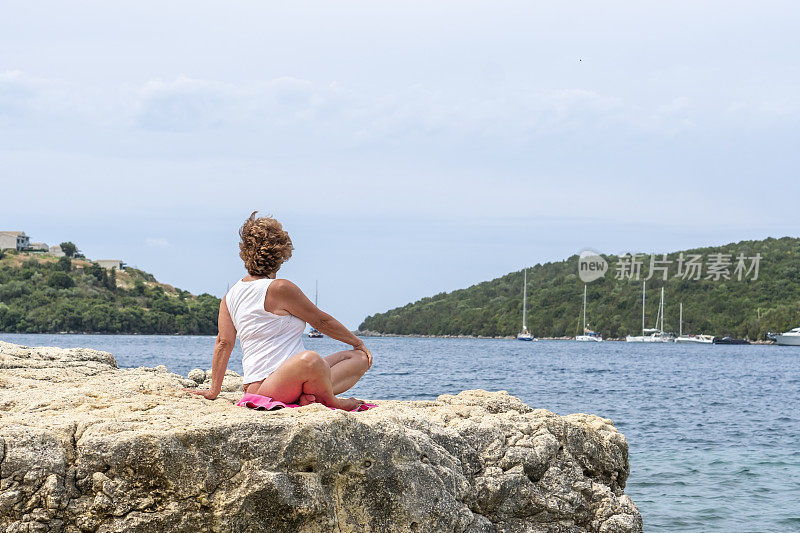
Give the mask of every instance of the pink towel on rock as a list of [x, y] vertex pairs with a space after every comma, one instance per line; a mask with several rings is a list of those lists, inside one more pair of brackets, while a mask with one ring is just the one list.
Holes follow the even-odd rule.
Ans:
[[[256, 410], [262, 410], [271, 411], [286, 408], [292, 408], [301, 407], [297, 404], [287, 404], [262, 395], [246, 393], [236, 405]], [[378, 406], [377, 405], [363, 403], [350, 412], [358, 412], [367, 410]]]

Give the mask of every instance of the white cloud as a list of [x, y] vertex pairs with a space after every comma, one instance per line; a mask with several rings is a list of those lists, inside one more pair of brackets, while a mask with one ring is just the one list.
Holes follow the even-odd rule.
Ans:
[[138, 123], [146, 129], [161, 130], [185, 130], [201, 128], [244, 127], [268, 128], [287, 124], [308, 123], [316, 118], [316, 111], [324, 107], [337, 90], [335, 84], [316, 88], [310, 81], [289, 77], [281, 77], [266, 81], [237, 84], [180, 76], [173, 81], [151, 80], [144, 85], [137, 96]]
[[170, 247], [171, 245], [166, 238], [151, 238], [146, 238], [145, 243], [148, 247], [165, 248]]
[[622, 134], [643, 131], [658, 135], [659, 128], [670, 135], [687, 124], [679, 110], [685, 111], [687, 99], [671, 97], [665, 101], [646, 105], [628, 101], [618, 96], [580, 88], [570, 88], [533, 91], [523, 86], [508, 85], [499, 90], [478, 95], [470, 90], [445, 90], [417, 83], [385, 92], [369, 88], [346, 87], [336, 82], [319, 83], [291, 77], [238, 84], [180, 76], [172, 81], [154, 80], [146, 83], [137, 94], [137, 124], [150, 131], [189, 131], [199, 135], [205, 130], [233, 129], [233, 136], [245, 134], [260, 136], [271, 145], [286, 144], [353, 146], [383, 142], [405, 142], [416, 143], [473, 141], [519, 145], [538, 137], [589, 132], [611, 126]]
[[[312, 80], [289, 76], [237, 82], [180, 75], [172, 79], [154, 79], [138, 85], [114, 83], [101, 89], [90, 84], [77, 85], [54, 79], [37, 78], [17, 69], [0, 73], [0, 119], [11, 125], [40, 124], [55, 133], [56, 128], [70, 132], [69, 141], [81, 144], [81, 150], [102, 150], [101, 146], [117, 138], [114, 150], [138, 150], [135, 154], [179, 148], [183, 153], [209, 153], [210, 146], [217, 155], [260, 153], [263, 147], [278, 153], [293, 149], [316, 152], [369, 145], [384, 148], [479, 145], [486, 149], [522, 149], [543, 139], [590, 139], [599, 134], [604, 138], [637, 139], [642, 133], [659, 139], [725, 122], [728, 130], [737, 127], [743, 130], [759, 124], [781, 124], [797, 119], [797, 99], [774, 99], [759, 105], [745, 101], [746, 115], [730, 112], [743, 106], [742, 101], [709, 101], [667, 91], [662, 94], [618, 94], [624, 87], [591, 88], [587, 87], [539, 88], [507, 80], [501, 86], [479, 87], [411, 83], [387, 87]], [[32, 137], [39, 145], [58, 140], [60, 150], [65, 136], [45, 133]], [[175, 136], [175, 143], [160, 135], [191, 134], [190, 141]], [[11, 142], [24, 143], [7, 130]]]
[[73, 133], [90, 124], [94, 126], [111, 124], [120, 125], [129, 120], [124, 105], [120, 105], [124, 100], [119, 98], [120, 88], [110, 91], [102, 89], [93, 84], [76, 84], [61, 79], [41, 77], [19, 70], [8, 70], [0, 73], [0, 120], [6, 119], [6, 125], [37, 126], [48, 130], [56, 126], [65, 126]]
[[41, 97], [41, 91], [47, 85], [41, 81], [25, 76], [20, 70], [11, 70], [0, 73], [0, 118], [15, 119], [23, 118], [35, 111], [37, 102]]

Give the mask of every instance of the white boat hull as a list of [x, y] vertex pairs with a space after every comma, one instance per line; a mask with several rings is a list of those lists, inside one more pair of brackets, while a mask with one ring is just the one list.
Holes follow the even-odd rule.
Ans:
[[532, 341], [536, 340], [532, 334], [525, 334], [521, 333], [517, 335], [517, 340], [524, 341]]
[[800, 335], [788, 335], [782, 334], [776, 336], [776, 342], [778, 345], [789, 346], [800, 346]]
[[679, 336], [673, 341], [677, 343], [694, 344], [713, 344], [714, 336]]
[[674, 341], [668, 338], [657, 336], [630, 336], [630, 335], [626, 337], [626, 342], [656, 343], [666, 343]]
[[585, 342], [600, 342], [603, 340], [602, 337], [597, 336], [593, 335], [578, 335], [575, 339], [576, 341]]

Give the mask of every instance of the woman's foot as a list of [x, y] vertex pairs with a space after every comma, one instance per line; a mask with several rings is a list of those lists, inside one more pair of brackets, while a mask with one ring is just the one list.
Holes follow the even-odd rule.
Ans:
[[300, 399], [299, 397], [298, 404], [301, 406], [309, 405], [309, 404], [317, 402], [316, 401], [316, 396], [311, 394], [301, 394]]

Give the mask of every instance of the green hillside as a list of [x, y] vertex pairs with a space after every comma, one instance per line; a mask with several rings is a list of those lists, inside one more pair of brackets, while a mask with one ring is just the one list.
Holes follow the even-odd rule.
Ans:
[[[665, 327], [666, 331], [678, 331], [679, 303], [683, 301], [684, 333], [727, 334], [754, 339], [761, 338], [768, 331], [783, 331], [800, 326], [800, 239], [784, 237], [759, 241], [744, 241], [721, 246], [687, 250], [683, 254], [701, 254], [707, 267], [711, 254], [730, 254], [729, 280], [705, 279], [708, 273], [704, 267], [701, 281], [676, 277], [679, 252], [668, 254], [668, 260], [674, 261], [665, 282], [659, 273], [647, 283], [647, 326], [652, 327], [656, 317], [661, 286], [666, 287]], [[523, 273], [519, 271], [451, 293], [443, 293], [382, 313], [367, 317], [360, 326], [361, 330], [392, 334], [505, 336], [517, 334], [521, 326]], [[573, 336], [578, 332], [584, 284], [578, 276], [578, 255], [563, 261], [535, 265], [528, 270], [529, 327], [537, 336], [548, 337]], [[604, 277], [588, 284], [588, 322], [593, 329], [610, 338], [639, 333], [641, 329], [641, 280], [616, 279], [618, 257], [606, 255], [610, 267]], [[735, 273], [736, 259], [741, 252], [747, 259], [761, 253], [758, 280], [752, 280], [753, 272], [738, 281]], [[650, 257], [645, 255], [641, 278], [648, 277]]]
[[95, 263], [83, 259], [57, 258], [48, 254], [10, 251], [0, 251], [0, 332], [33, 333], [77, 332], [163, 334], [216, 334], [218, 308], [220, 300], [208, 294], [197, 296], [165, 284], [158, 283], [151, 274], [132, 268], [127, 268], [121, 271], [103, 269]]

